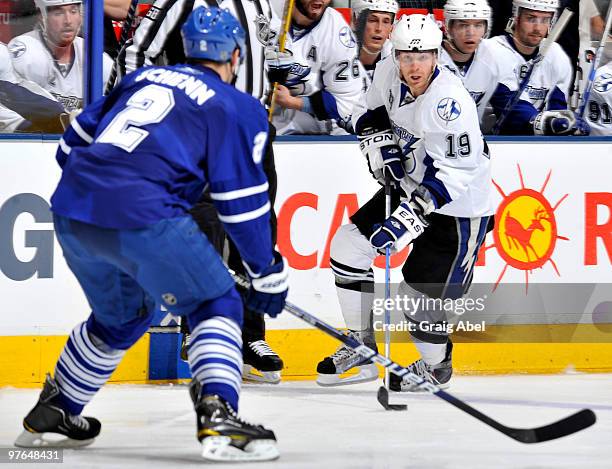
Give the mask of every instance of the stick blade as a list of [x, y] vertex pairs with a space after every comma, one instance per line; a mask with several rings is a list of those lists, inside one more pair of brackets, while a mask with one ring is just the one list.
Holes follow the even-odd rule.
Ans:
[[592, 426], [596, 421], [596, 415], [591, 409], [584, 409], [556, 422], [540, 427], [532, 429], [510, 429], [509, 436], [520, 442], [528, 444], [533, 443], [538, 443], [557, 439], [572, 434]]
[[386, 410], [403, 411], [407, 410], [407, 405], [401, 404], [389, 404], [389, 395], [388, 391], [385, 386], [380, 386], [378, 390], [377, 397], [378, 401]]

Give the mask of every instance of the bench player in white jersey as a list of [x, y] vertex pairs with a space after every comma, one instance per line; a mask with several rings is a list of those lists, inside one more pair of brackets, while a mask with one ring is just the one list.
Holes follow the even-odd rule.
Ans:
[[503, 83], [508, 89], [513, 87], [514, 76], [493, 55], [493, 50], [491, 40], [487, 40], [492, 24], [491, 8], [486, 0], [448, 0], [444, 6], [444, 14], [446, 35], [441, 52], [439, 63], [447, 68], [462, 80], [466, 88], [476, 103], [482, 130], [492, 127], [491, 111], [487, 111], [490, 100], [499, 84]]
[[[292, 22], [285, 46], [287, 52], [279, 54], [277, 50], [266, 50], [267, 68], [274, 74], [279, 73], [279, 67], [284, 70], [290, 68], [287, 78], [279, 85], [275, 100], [275, 113], [272, 121], [279, 135], [294, 134], [346, 134], [343, 129], [349, 121], [354, 103], [363, 95], [368, 83], [367, 75], [358, 57], [359, 52], [356, 40], [349, 26], [339, 12], [329, 6], [331, 0], [296, 0], [292, 15]], [[291, 64], [287, 63], [289, 56]]]
[[[516, 105], [512, 108], [500, 129], [500, 134], [513, 135], [570, 135], [584, 132], [582, 120], [576, 119], [573, 112], [568, 109], [568, 99], [572, 77], [572, 67], [569, 58], [558, 43], [553, 43], [543, 60], [535, 65], [528, 84]], [[558, 0], [513, 0], [513, 16], [509, 21], [506, 34], [492, 38], [493, 56], [500, 66], [508, 66], [514, 75], [513, 87], [501, 86], [496, 89], [492, 101], [498, 120], [504, 112], [504, 107], [499, 104], [511, 101], [523, 78], [528, 71], [537, 55], [540, 47], [556, 18], [559, 5]]]
[[[83, 78], [84, 40], [77, 36], [82, 24], [81, 0], [35, 0], [40, 16], [39, 25], [33, 30], [12, 39], [8, 45], [15, 71], [21, 78], [34, 82], [52, 94], [64, 107], [67, 112], [82, 108], [83, 100]], [[113, 62], [108, 55], [104, 53], [103, 60], [104, 69], [103, 76], [104, 82], [108, 77]]]
[[364, 67], [371, 81], [376, 65], [380, 60], [390, 54], [391, 48], [391, 44], [388, 39], [392, 29], [399, 7], [396, 0], [353, 0], [351, 3], [351, 25], [357, 41], [359, 49], [359, 59]]
[[586, 108], [585, 115], [590, 126], [591, 131], [590, 135], [601, 136], [612, 136], [612, 61], [598, 69], [593, 84], [589, 100]]
[[[413, 298], [460, 298], [469, 287], [478, 250], [485, 237], [492, 213], [490, 161], [487, 146], [480, 131], [475, 103], [458, 78], [445, 68], [436, 64], [442, 40], [442, 33], [431, 17], [416, 14], [401, 17], [391, 35], [393, 54], [379, 63], [365, 99], [353, 112], [353, 124], [371, 171], [379, 181], [388, 173], [395, 185], [392, 195], [392, 216], [385, 220], [385, 196], [383, 188], [351, 217], [351, 223], [341, 226], [331, 242], [331, 267], [335, 276], [338, 296], [344, 318], [351, 335], [356, 336], [370, 346], [374, 346], [369, 314], [374, 296], [372, 264], [376, 256], [388, 246], [397, 252], [412, 242], [412, 250], [402, 270], [403, 278], [399, 291], [402, 296]], [[416, 328], [411, 334], [422, 358], [410, 366], [411, 371], [436, 384], [446, 386], [452, 374], [451, 357], [452, 345], [445, 330], [431, 330], [430, 325], [438, 321], [438, 311], [420, 309], [404, 315]], [[328, 385], [346, 384], [339, 375], [356, 366], [360, 367], [360, 380], [376, 379], [376, 366], [362, 360], [357, 353], [344, 346], [320, 362], [317, 369], [319, 384]], [[390, 382], [392, 390], [411, 390], [397, 378]]]
[[21, 80], [16, 76], [11, 63], [7, 46], [0, 42], [0, 132], [34, 132], [57, 133], [63, 132], [59, 116], [65, 111], [62, 106], [54, 99], [52, 95], [34, 83]]

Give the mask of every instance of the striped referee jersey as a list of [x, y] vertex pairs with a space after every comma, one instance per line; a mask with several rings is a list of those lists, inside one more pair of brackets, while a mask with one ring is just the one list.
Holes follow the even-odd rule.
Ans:
[[[265, 41], [270, 42], [280, 27], [280, 21], [270, 4], [270, 0], [156, 0], [136, 30], [132, 42], [128, 43], [118, 58], [120, 71], [125, 75], [143, 66], [158, 64], [173, 64], [186, 62], [180, 30], [192, 10], [200, 6], [216, 6], [229, 10], [240, 22], [247, 33], [246, 38], [247, 48], [244, 61], [239, 70], [236, 88], [249, 94], [263, 102], [268, 90], [268, 82], [264, 68], [264, 51]], [[263, 18], [267, 20], [273, 32], [269, 33]]]

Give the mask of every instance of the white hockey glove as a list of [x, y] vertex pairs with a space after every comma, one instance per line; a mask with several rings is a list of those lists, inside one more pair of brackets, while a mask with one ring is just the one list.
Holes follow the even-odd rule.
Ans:
[[370, 237], [370, 244], [379, 251], [383, 251], [389, 245], [392, 252], [399, 252], [424, 232], [424, 230], [429, 224], [426, 218], [436, 208], [434, 199], [426, 188], [419, 186], [411, 195], [411, 199], [402, 201], [398, 207], [382, 225], [375, 226], [375, 230]]
[[405, 176], [405, 172], [403, 164], [405, 159], [400, 148], [396, 142], [392, 130], [385, 130], [366, 135], [364, 134], [358, 135], [361, 151], [367, 159], [370, 172], [379, 183], [384, 185], [385, 175], [387, 171], [396, 187]]
[[590, 127], [586, 121], [572, 111], [568, 110], [557, 110], [553, 111], [544, 111], [540, 113], [534, 118], [533, 123], [534, 135], [564, 136], [567, 135], [589, 135], [590, 131]]

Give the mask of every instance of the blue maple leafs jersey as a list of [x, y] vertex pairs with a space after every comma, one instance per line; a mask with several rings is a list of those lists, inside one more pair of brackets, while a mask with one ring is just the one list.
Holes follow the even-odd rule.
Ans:
[[267, 192], [268, 183], [261, 164], [268, 136], [268, 126], [265, 110], [257, 100], [227, 84], [211, 69], [195, 65], [178, 65], [166, 67], [148, 67], [127, 76], [111, 94], [87, 107], [72, 123], [60, 141], [56, 157], [64, 173], [51, 199], [52, 212], [98, 226], [116, 229], [136, 229], [150, 225], [162, 219], [184, 216], [208, 185], [220, 219], [252, 272], [258, 273], [272, 261], [272, 249], [269, 222], [270, 203]]

